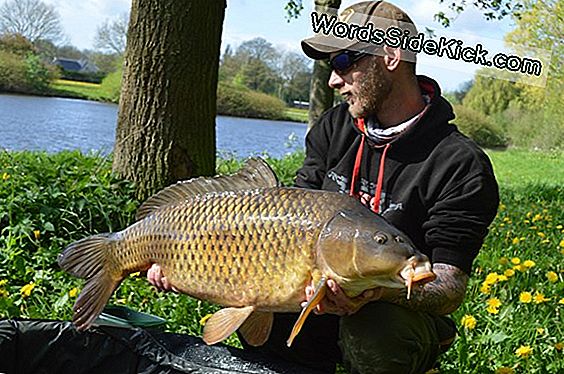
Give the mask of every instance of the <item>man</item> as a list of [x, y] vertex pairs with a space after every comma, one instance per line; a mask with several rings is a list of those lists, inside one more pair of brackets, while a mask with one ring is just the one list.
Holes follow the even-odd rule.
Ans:
[[[454, 339], [456, 332], [453, 321], [444, 316], [458, 309], [463, 300], [472, 265], [496, 212], [499, 201], [497, 184], [488, 157], [473, 143], [448, 122], [454, 119], [451, 105], [441, 96], [439, 86], [430, 78], [415, 75], [415, 56], [404, 50], [383, 45], [377, 46], [345, 38], [321, 34], [301, 42], [304, 53], [314, 59], [329, 59], [333, 69], [328, 85], [339, 91], [345, 102], [324, 113], [308, 134], [306, 140], [306, 159], [296, 178], [296, 187], [337, 191], [355, 196], [369, 208], [382, 215], [411, 238], [417, 248], [431, 259], [436, 280], [414, 290], [408, 301], [405, 290], [379, 289], [368, 290], [355, 301], [350, 300], [333, 281], [329, 281], [330, 291], [317, 310], [318, 316], [309, 318], [291, 348], [286, 347], [286, 340], [296, 319], [295, 314], [277, 314], [270, 338], [264, 346], [255, 348], [326, 372], [334, 372], [336, 363], [341, 362], [353, 373], [421, 373], [433, 367], [440, 352], [446, 350]], [[413, 22], [402, 10], [389, 3], [378, 1], [364, 1], [342, 11], [338, 21], [363, 27], [370, 23], [384, 29], [391, 26], [416, 33]], [[148, 276], [155, 285], [163, 286], [158, 269]], [[311, 298], [312, 290], [310, 286], [306, 291], [306, 298]]]

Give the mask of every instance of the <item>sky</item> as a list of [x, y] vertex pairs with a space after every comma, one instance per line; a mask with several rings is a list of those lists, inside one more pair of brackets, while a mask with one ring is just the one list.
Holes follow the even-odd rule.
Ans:
[[[310, 17], [312, 10], [313, 0], [303, 0], [304, 8], [301, 16], [288, 22], [284, 8], [285, 0], [228, 0], [223, 28], [222, 51], [228, 44], [235, 48], [244, 41], [259, 37], [266, 39], [279, 49], [301, 52], [300, 41], [313, 33]], [[439, 0], [392, 0], [390, 1], [407, 12], [421, 31], [428, 27], [434, 29], [436, 34], [448, 36], [454, 33], [458, 39], [469, 45], [486, 38], [497, 48], [502, 48], [504, 35], [515, 26], [509, 18], [499, 21], [486, 21], [478, 10], [468, 9], [456, 18], [451, 27], [445, 30], [442, 26], [433, 20], [433, 16], [440, 10], [449, 15], [453, 15], [446, 4], [439, 4]], [[132, 0], [43, 0], [55, 7], [60, 16], [64, 30], [71, 44], [81, 49], [92, 49], [96, 28], [105, 21], [129, 11]], [[436, 79], [444, 90], [456, 90], [462, 82], [472, 79], [476, 66], [468, 63], [463, 67], [459, 67], [451, 60], [424, 59], [419, 60], [417, 73], [427, 75]], [[356, 2], [356, 0], [343, 0], [341, 9]]]

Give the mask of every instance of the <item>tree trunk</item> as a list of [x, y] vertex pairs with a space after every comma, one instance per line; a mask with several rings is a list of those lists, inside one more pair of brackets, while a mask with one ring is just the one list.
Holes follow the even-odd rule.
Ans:
[[133, 0], [124, 65], [124, 74], [120, 99], [113, 168], [120, 176], [136, 182], [138, 198], [144, 199], [160, 189], [176, 181], [200, 175], [212, 175], [215, 171], [215, 135], [216, 95], [222, 25], [226, 6], [225, 0], [219, 1], [198, 0], [186, 1], [163, 1]]
[[[333, 106], [334, 96], [334, 90], [328, 86], [328, 81], [331, 73], [331, 69], [327, 61], [321, 60], [315, 60], [314, 65], [310, 89], [310, 94], [308, 118], [308, 127], [311, 128], [315, 123], [322, 113]], [[314, 0], [316, 12], [327, 12], [328, 8], [338, 9], [341, 4], [341, 0]]]

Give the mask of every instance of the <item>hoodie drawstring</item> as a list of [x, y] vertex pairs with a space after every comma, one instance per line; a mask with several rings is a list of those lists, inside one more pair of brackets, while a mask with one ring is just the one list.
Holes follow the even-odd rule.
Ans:
[[[375, 213], [380, 213], [380, 205], [381, 195], [383, 184], [383, 180], [385, 160], [387, 152], [390, 147], [390, 142], [384, 146], [384, 148], [380, 160], [379, 164], [377, 184], [372, 209]], [[360, 144], [356, 155], [351, 182], [350, 192], [350, 196], [357, 197], [355, 192], [355, 188], [360, 171], [360, 167], [364, 151], [365, 141], [365, 135], [362, 135]]]

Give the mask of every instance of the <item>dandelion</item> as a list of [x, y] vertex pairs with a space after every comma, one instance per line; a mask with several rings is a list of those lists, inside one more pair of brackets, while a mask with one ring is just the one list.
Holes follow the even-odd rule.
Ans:
[[10, 175], [8, 173], [4, 172], [2, 176], [3, 181], [7, 181], [10, 177]]
[[537, 292], [534, 296], [533, 299], [536, 304], [539, 304], [550, 300], [550, 298], [546, 298], [544, 294], [540, 293]]
[[554, 283], [558, 281], [558, 275], [554, 271], [550, 271], [546, 273], [546, 277], [550, 283]]
[[554, 344], [554, 348], [558, 351], [562, 351], [564, 348], [564, 343], [562, 342], [558, 342]]
[[542, 215], [538, 214], [537, 214], [533, 217], [532, 221], [534, 222], [538, 221], [542, 219]]
[[499, 205], [499, 209], [500, 211], [504, 211], [506, 209], [506, 205], [501, 203]]
[[564, 298], [563, 298], [559, 300], [558, 304], [564, 304]]
[[521, 292], [520, 296], [519, 297], [519, 301], [522, 303], [531, 303], [533, 298], [531, 293], [529, 292]]
[[519, 244], [520, 241], [518, 237], [516, 237], [512, 239], [512, 244], [515, 245]]
[[461, 319], [461, 325], [467, 329], [470, 330], [474, 329], [476, 326], [476, 318], [471, 315], [465, 314]]
[[69, 296], [74, 298], [75, 297], [76, 297], [78, 293], [78, 289], [79, 288], [76, 287], [72, 288], [69, 292]]
[[40, 230], [34, 230], [33, 233], [36, 240], [38, 240], [40, 237]]
[[486, 277], [485, 281], [483, 282], [486, 284], [491, 285], [495, 284], [498, 280], [499, 275], [495, 272], [493, 273], [489, 273]]
[[564, 239], [560, 241], [559, 246], [564, 248]]
[[490, 294], [491, 290], [491, 286], [488, 284], [484, 282], [481, 286], [480, 288], [480, 292], [487, 295], [488, 294]]
[[541, 335], [543, 335], [545, 331], [545, 329], [540, 327], [536, 328], [537, 333]]
[[521, 345], [515, 352], [516, 356], [523, 358], [526, 358], [531, 355], [531, 354], [533, 350], [530, 346], [526, 345], [527, 346]]
[[131, 273], [130, 276], [132, 277], [136, 277], [140, 276], [141, 273], [139, 272], [133, 272], [135, 273]]
[[1, 287], [7, 284], [7, 280], [3, 279], [4, 280], [0, 280], [0, 287]]
[[528, 268], [522, 264], [521, 265], [517, 265], [512, 268], [515, 270], [517, 270], [521, 272], [525, 272]]
[[199, 322], [202, 326], [206, 324], [207, 320], [211, 318], [213, 314], [209, 314], [205, 315], [205, 316], [201, 318]]
[[36, 286], [34, 282], [31, 282], [21, 287], [20, 291], [23, 297], [28, 297], [30, 296], [32, 291], [35, 287]]
[[501, 367], [497, 369], [496, 368], [495, 374], [514, 374], [515, 372], [516, 371], [512, 368], [508, 367]]
[[520, 258], [516, 257], [514, 257], [511, 259], [511, 263], [515, 265], [519, 265], [521, 262]]
[[497, 298], [491, 298], [487, 300], [487, 305], [486, 311], [491, 314], [498, 314], [499, 312], [499, 308], [502, 304], [502, 302]]
[[508, 277], [504, 275], [499, 275], [498, 278], [498, 282], [504, 282], [508, 280]]
[[527, 260], [523, 262], [523, 266], [527, 268], [528, 269], [529, 269], [535, 266], [537, 264], [533, 261], [531, 260]]
[[543, 232], [538, 232], [537, 235], [542, 238], [544, 239], [546, 236]]
[[506, 271], [505, 269], [504, 276], [506, 276], [508, 278], [513, 276], [515, 275], [515, 271], [512, 269], [507, 269]]
[[556, 226], [556, 229], [560, 230], [563, 229], [563, 225], [560, 225], [560, 224]]

